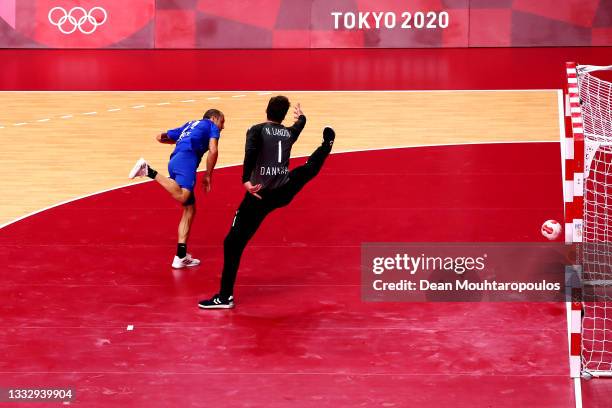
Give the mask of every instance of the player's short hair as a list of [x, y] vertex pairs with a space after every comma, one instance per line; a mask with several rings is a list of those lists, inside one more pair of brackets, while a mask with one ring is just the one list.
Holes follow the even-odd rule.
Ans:
[[279, 95], [280, 96], [275, 96], [270, 99], [266, 110], [267, 118], [272, 121], [279, 122], [283, 121], [289, 109], [290, 105], [289, 99], [285, 96]]
[[224, 116], [224, 114], [220, 111], [216, 109], [210, 109], [206, 111], [203, 117], [203, 119], [210, 119], [214, 117], [217, 118], [223, 118]]

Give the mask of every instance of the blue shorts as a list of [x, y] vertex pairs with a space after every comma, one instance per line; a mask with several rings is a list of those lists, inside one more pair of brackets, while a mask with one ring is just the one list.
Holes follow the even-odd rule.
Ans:
[[199, 165], [199, 159], [195, 154], [188, 152], [179, 152], [173, 156], [172, 156], [168, 164], [168, 169], [170, 178], [176, 181], [179, 186], [193, 192], [196, 180], [196, 172]]

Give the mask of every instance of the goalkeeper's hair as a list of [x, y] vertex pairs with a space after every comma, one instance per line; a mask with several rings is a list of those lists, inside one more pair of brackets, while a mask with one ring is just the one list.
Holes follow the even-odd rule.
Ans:
[[270, 99], [267, 107], [266, 112], [268, 120], [281, 123], [283, 121], [289, 109], [290, 105], [289, 99], [285, 96], [279, 95], [280, 96], [275, 96]]

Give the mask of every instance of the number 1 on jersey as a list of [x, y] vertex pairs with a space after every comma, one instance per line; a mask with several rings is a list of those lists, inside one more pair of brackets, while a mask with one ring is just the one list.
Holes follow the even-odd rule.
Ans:
[[281, 140], [279, 140], [278, 143], [278, 163], [281, 163], [282, 161], [282, 149]]

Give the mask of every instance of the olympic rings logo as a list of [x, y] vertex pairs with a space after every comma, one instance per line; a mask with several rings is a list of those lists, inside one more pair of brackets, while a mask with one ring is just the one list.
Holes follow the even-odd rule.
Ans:
[[[82, 33], [86, 35], [92, 34], [96, 30], [98, 26], [103, 25], [107, 20], [108, 16], [106, 10], [101, 7], [94, 7], [87, 12], [84, 8], [76, 6], [68, 11], [61, 7], [55, 7], [50, 10], [48, 14], [48, 19], [51, 24], [58, 27], [61, 32], [66, 35], [74, 33], [77, 29]], [[102, 17], [101, 21], [98, 21], [97, 17]]]

